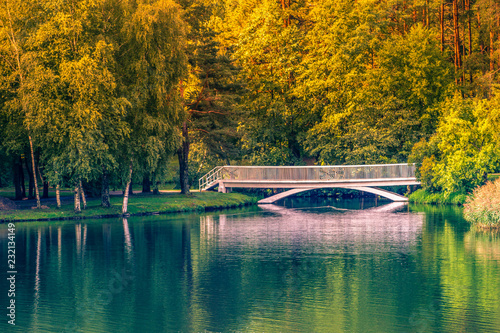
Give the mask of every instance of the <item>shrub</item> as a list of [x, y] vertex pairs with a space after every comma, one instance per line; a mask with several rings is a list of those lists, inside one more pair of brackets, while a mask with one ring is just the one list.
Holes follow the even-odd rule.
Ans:
[[500, 178], [493, 182], [488, 182], [484, 185], [475, 189], [470, 197], [468, 197], [465, 205], [464, 213], [465, 219], [469, 221], [472, 224], [482, 228], [500, 228]]
[[427, 204], [444, 204], [463, 205], [466, 201], [466, 195], [460, 192], [452, 193], [443, 193], [445, 192], [437, 193], [433, 193], [428, 191], [424, 189], [420, 189], [409, 195], [409, 199], [411, 202]]

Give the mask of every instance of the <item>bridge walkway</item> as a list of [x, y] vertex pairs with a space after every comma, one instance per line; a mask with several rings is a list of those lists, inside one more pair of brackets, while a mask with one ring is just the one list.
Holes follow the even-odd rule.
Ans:
[[312, 189], [325, 188], [340, 188], [353, 189], [373, 193], [390, 199], [394, 201], [407, 201], [407, 198], [391, 192], [377, 188], [381, 186], [420, 185], [415, 176], [416, 166], [407, 164], [383, 164], [379, 165], [353, 165], [331, 166], [228, 166], [216, 167], [199, 180], [199, 191], [209, 190], [217, 187], [220, 192], [226, 192], [228, 188], [284, 188], [293, 189], [262, 200], [258, 203], [271, 203], [288, 196]]

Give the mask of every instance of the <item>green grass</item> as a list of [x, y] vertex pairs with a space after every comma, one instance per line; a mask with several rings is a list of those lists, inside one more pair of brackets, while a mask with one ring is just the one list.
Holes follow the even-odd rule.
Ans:
[[462, 193], [452, 193], [448, 195], [444, 193], [430, 193], [422, 189], [420, 189], [409, 195], [409, 201], [414, 203], [435, 204], [442, 204], [463, 205], [466, 201], [467, 195]]
[[[0, 188], [0, 196], [2, 196], [10, 199], [13, 200], [15, 199], [15, 192], [14, 188], [10, 187], [6, 187], [8, 188]], [[61, 189], [60, 193], [61, 197], [69, 196], [73, 196], [73, 190], [71, 189]], [[49, 188], [49, 197], [55, 198], [55, 189], [51, 188]], [[41, 197], [43, 193], [43, 189], [39, 188], [39, 193]]]
[[160, 191], [163, 190], [176, 190], [176, 184], [175, 182], [171, 182], [169, 183], [163, 183], [158, 186], [158, 188]]
[[[129, 197], [128, 212], [132, 215], [140, 215], [158, 213], [193, 212], [202, 212], [209, 210], [238, 207], [256, 202], [256, 198], [251, 197], [238, 193], [231, 193], [225, 194], [214, 192], [195, 192], [190, 195], [183, 195], [175, 193], [169, 193], [157, 195], [143, 194], [137, 194]], [[64, 201], [62, 205], [61, 209], [57, 209], [54, 203], [50, 203], [47, 209], [35, 209], [7, 211], [0, 211], [0, 221], [5, 222], [10, 221], [53, 220], [62, 219], [102, 217], [115, 217], [121, 215], [122, 196], [111, 196], [112, 208], [104, 208], [100, 207], [100, 199], [89, 199], [87, 203], [87, 208], [80, 213], [74, 213], [73, 201]]]

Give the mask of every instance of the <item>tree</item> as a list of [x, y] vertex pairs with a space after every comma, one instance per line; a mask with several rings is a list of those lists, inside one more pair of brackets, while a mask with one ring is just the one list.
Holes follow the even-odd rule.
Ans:
[[[7, 102], [5, 106], [10, 109], [11, 115], [20, 114], [20, 117], [14, 116], [18, 121], [24, 119], [31, 111], [33, 101], [28, 87], [32, 81], [37, 80], [32, 74], [32, 55], [28, 52], [27, 32], [32, 31], [35, 19], [30, 16], [30, 12], [34, 9], [35, 4], [28, 2], [14, 1], [3, 1], [0, 10], [0, 49], [5, 66], [2, 66], [7, 75], [4, 78], [7, 89], [11, 99]], [[22, 127], [18, 127], [17, 131], [25, 132], [28, 140], [31, 158], [31, 172], [33, 177], [37, 203], [37, 208], [41, 207], [37, 181], [32, 134], [29, 123], [25, 123]]]
[[304, 49], [303, 42], [307, 28], [305, 15], [307, 8], [305, 1], [273, 1], [269, 0], [258, 3], [243, 1], [228, 2], [226, 6], [225, 21], [220, 23], [219, 30], [227, 48], [234, 47], [234, 58], [237, 65], [241, 67], [240, 77], [246, 84], [247, 93], [243, 96], [241, 104], [243, 120], [238, 129], [242, 134], [242, 147], [249, 157], [252, 163], [261, 164], [276, 164], [283, 165], [301, 163], [303, 152], [299, 143], [299, 139], [309, 121], [308, 103], [295, 93]]
[[442, 191], [446, 193], [459, 192], [468, 193], [477, 186], [483, 184], [486, 180], [486, 173], [500, 171], [500, 138], [498, 134], [498, 129], [500, 125], [500, 99], [497, 93], [491, 100], [481, 99], [465, 99], [457, 94], [454, 98], [443, 102], [442, 109], [446, 111], [438, 126], [436, 133], [427, 141], [423, 141], [414, 148], [411, 158], [412, 162], [420, 163], [420, 177], [424, 180], [423, 187], [431, 191]]
[[449, 94], [452, 77], [448, 63], [441, 53], [435, 37], [436, 32], [417, 23], [404, 34], [389, 34], [390, 26], [384, 22], [384, 7], [373, 10], [374, 2], [358, 3], [353, 7], [347, 2], [325, 2], [323, 10], [332, 11], [332, 15], [318, 16], [318, 23], [311, 32], [309, 44], [316, 46], [316, 50], [309, 54], [307, 63], [308, 69], [303, 77], [304, 94], [315, 100], [323, 118], [309, 130], [304, 143], [307, 151], [324, 164], [351, 163], [405, 162], [412, 146], [422, 137], [427, 137], [433, 133], [439, 117], [436, 105]]
[[[128, 168], [122, 168], [127, 170], [126, 183], [130, 184], [133, 169], [154, 175], [161, 164], [165, 164], [170, 153], [178, 147], [180, 135], [178, 128], [183, 119], [182, 104], [179, 94], [179, 83], [184, 78], [186, 70], [186, 34], [179, 6], [170, 0], [161, 0], [150, 3], [127, 4], [123, 9], [124, 19], [122, 32], [118, 38], [120, 48], [117, 54], [117, 71], [119, 76], [121, 92], [131, 104], [127, 111], [127, 121], [131, 130], [129, 140], [123, 143], [121, 159]], [[126, 213], [126, 197], [124, 196], [123, 212]]]
[[185, 110], [188, 115], [183, 125], [183, 143], [177, 152], [179, 159], [179, 174], [182, 193], [189, 193], [190, 180], [196, 179], [217, 165], [224, 164], [230, 164], [232, 160], [240, 158], [238, 144], [240, 136], [236, 130], [240, 119], [238, 103], [243, 90], [238, 75], [239, 69], [230, 58], [232, 51], [223, 49], [218, 41], [215, 29], [217, 22], [222, 16], [220, 3], [216, 1], [185, 0], [180, 2], [184, 9], [184, 17], [190, 28], [188, 36], [188, 43], [187, 52], [189, 56], [188, 79], [182, 83], [182, 90]]
[[32, 82], [29, 88], [33, 103], [30, 113], [25, 121], [35, 132], [42, 150], [41, 157], [45, 164], [46, 175], [55, 185], [60, 185], [63, 180], [75, 188], [75, 211], [80, 212], [80, 195], [84, 199], [82, 180], [88, 182], [100, 177], [103, 167], [112, 168], [116, 162], [112, 149], [116, 141], [126, 137], [128, 130], [123, 118], [127, 101], [116, 95], [116, 80], [112, 72], [115, 65], [113, 56], [114, 46], [104, 40], [102, 32], [105, 23], [100, 15], [100, 2], [75, 1], [70, 3], [55, 7], [49, 1], [42, 10], [45, 19], [30, 36], [30, 50], [37, 61], [32, 72], [37, 79]]

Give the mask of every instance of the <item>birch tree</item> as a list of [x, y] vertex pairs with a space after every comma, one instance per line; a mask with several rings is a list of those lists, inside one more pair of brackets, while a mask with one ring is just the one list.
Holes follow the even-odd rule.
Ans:
[[[117, 53], [118, 70], [122, 95], [130, 101], [131, 105], [127, 110], [127, 121], [131, 129], [130, 138], [122, 147], [122, 159], [129, 168], [123, 168], [126, 173], [125, 183], [130, 184], [134, 168], [154, 174], [159, 168], [179, 146], [181, 134], [179, 128], [184, 116], [182, 104], [179, 93], [179, 85], [186, 72], [186, 33], [180, 7], [171, 0], [161, 0], [149, 3], [130, 4], [122, 9], [126, 20], [119, 38], [121, 46]], [[124, 197], [122, 212], [126, 215], [128, 198]]]
[[51, 2], [45, 3], [42, 11], [46, 19], [30, 37], [30, 47], [38, 61], [35, 70], [37, 80], [29, 87], [37, 104], [27, 121], [36, 131], [42, 148], [48, 177], [57, 185], [64, 178], [75, 190], [75, 211], [80, 212], [81, 182], [94, 180], [101, 175], [103, 165], [111, 169], [116, 161], [110, 148], [114, 139], [127, 137], [128, 133], [127, 125], [123, 120], [127, 101], [117, 95], [115, 78], [112, 71], [114, 67], [114, 45], [106, 41], [101, 33], [104, 23], [100, 14], [101, 4], [97, 1], [76, 1], [58, 6]]
[[[32, 111], [33, 100], [28, 87], [31, 81], [36, 80], [32, 73], [33, 61], [33, 56], [28, 50], [28, 38], [29, 34], [33, 29], [33, 20], [30, 15], [36, 4], [30, 2], [11, 0], [6, 0], [1, 3], [0, 12], [0, 52], [4, 66], [2, 66], [7, 75], [5, 84], [7, 84], [11, 94], [12, 99], [8, 101], [7, 106], [13, 114], [19, 113], [21, 118], [17, 119], [26, 119]], [[29, 149], [31, 160], [31, 171], [34, 182], [34, 187], [36, 196], [37, 208], [41, 208], [40, 197], [38, 189], [32, 132], [29, 122], [24, 121], [22, 127], [16, 130], [24, 132], [28, 139]]]

